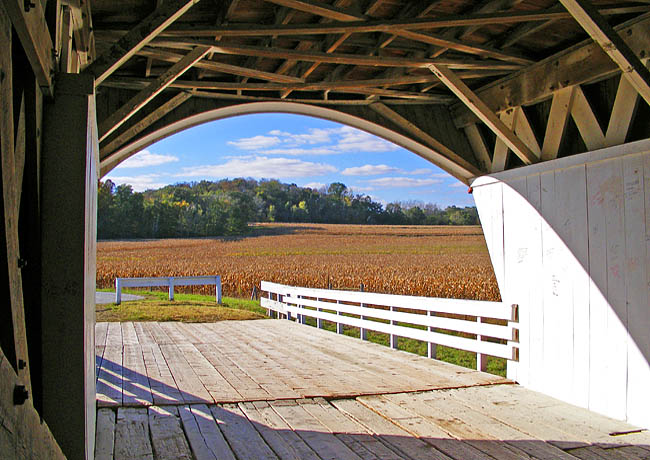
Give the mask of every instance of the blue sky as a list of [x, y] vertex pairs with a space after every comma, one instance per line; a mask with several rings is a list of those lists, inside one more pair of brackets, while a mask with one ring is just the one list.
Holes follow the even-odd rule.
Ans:
[[474, 206], [473, 197], [467, 194], [467, 187], [433, 164], [394, 144], [355, 128], [325, 120], [292, 114], [258, 114], [234, 117], [207, 123], [181, 132], [162, 140], [124, 162], [106, 176], [114, 182], [131, 184], [136, 192], [180, 182], [242, 177], [278, 179], [283, 182], [316, 188], [335, 182], [342, 182], [355, 192], [369, 195], [374, 199], [383, 203], [414, 200], [446, 206], [451, 205]]

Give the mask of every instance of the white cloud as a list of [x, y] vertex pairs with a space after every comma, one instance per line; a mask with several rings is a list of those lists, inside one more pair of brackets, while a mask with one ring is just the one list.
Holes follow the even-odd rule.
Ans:
[[260, 135], [254, 137], [246, 138], [242, 138], [235, 141], [228, 141], [227, 143], [236, 147], [240, 149], [249, 150], [256, 150], [273, 146], [278, 144], [281, 142], [279, 138], [274, 136], [272, 137]]
[[[432, 173], [432, 169], [422, 168], [421, 169], [417, 169], [409, 172], [408, 174], [413, 175], [424, 175]], [[432, 176], [433, 177], [436, 175]]]
[[465, 188], [468, 186], [463, 183], [459, 181], [458, 181], [448, 185], [452, 188]]
[[318, 190], [320, 189], [326, 185], [325, 183], [315, 182], [311, 182], [306, 184], [302, 187], [304, 187]]
[[262, 150], [258, 153], [269, 155], [295, 155], [293, 156], [302, 155], [331, 155], [341, 153], [329, 147], [315, 147], [313, 148], [280, 148], [274, 149]]
[[377, 165], [373, 165], [368, 164], [361, 166], [357, 167], [353, 167], [344, 169], [341, 173], [342, 175], [351, 176], [367, 176], [384, 174], [398, 173], [402, 171], [398, 168], [393, 167], [383, 164]]
[[325, 129], [317, 128], [308, 129], [307, 133], [292, 133], [276, 129], [270, 131], [265, 135], [260, 135], [248, 138], [243, 138], [228, 142], [228, 144], [244, 150], [252, 150], [259, 154], [268, 155], [329, 155], [354, 152], [383, 152], [399, 149], [394, 144], [352, 127], [345, 126], [336, 128]]
[[385, 177], [383, 178], [373, 179], [365, 181], [373, 186], [387, 188], [423, 187], [437, 184], [442, 181], [438, 179], [416, 179], [408, 177]]
[[353, 186], [349, 188], [354, 192], [357, 193], [370, 192], [375, 190], [375, 187], [367, 186]]
[[167, 163], [180, 161], [178, 157], [171, 155], [156, 154], [147, 150], [143, 150], [129, 158], [117, 166], [117, 168], [136, 168], [156, 166]]
[[150, 189], [157, 189], [169, 184], [169, 182], [161, 181], [159, 174], [144, 174], [146, 175], [128, 176], [113, 176], [109, 175], [106, 179], [110, 179], [114, 183], [118, 185], [127, 184], [131, 185], [134, 191], [141, 192]]
[[338, 171], [334, 166], [328, 164], [308, 162], [292, 158], [272, 158], [259, 156], [252, 159], [233, 159], [219, 165], [207, 165], [183, 168], [177, 177], [201, 177], [222, 178], [229, 177], [278, 178], [276, 179], [319, 176]]

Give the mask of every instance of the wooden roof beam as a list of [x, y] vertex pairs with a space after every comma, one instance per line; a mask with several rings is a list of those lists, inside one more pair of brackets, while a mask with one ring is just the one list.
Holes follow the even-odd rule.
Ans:
[[190, 98], [192, 94], [188, 92], [180, 92], [162, 105], [153, 110], [143, 118], [131, 126], [122, 133], [104, 145], [100, 145], [100, 159], [103, 160], [116, 150], [130, 141], [147, 128]]
[[[565, 87], [598, 81], [615, 75], [621, 70], [609, 57], [597, 43], [590, 39], [577, 44], [512, 75], [496, 81], [476, 90], [478, 96], [492, 111], [497, 113], [512, 107], [530, 105], [551, 98], [556, 91]], [[636, 53], [650, 49], [650, 35], [648, 31], [650, 24], [650, 12], [614, 28], [623, 37], [629, 48]], [[453, 119], [457, 127], [464, 127], [477, 121], [476, 117], [464, 104], [458, 103], [451, 106]]]
[[[300, 83], [304, 80], [295, 77], [273, 73], [260, 71], [254, 69], [232, 65], [210, 60], [204, 60], [195, 64], [195, 67], [219, 73], [223, 73], [277, 82]], [[168, 51], [155, 49], [144, 48], [137, 52], [141, 55], [154, 58], [158, 60], [169, 62], [178, 62], [184, 55]]]
[[200, 0], [166, 0], [161, 6], [134, 27], [105, 53], [89, 65], [85, 72], [94, 75], [97, 87], [110, 75], [154, 38]]
[[531, 164], [537, 162], [538, 158], [533, 151], [506, 126], [499, 118], [461, 79], [445, 66], [436, 64], [432, 64], [430, 68], [433, 73], [482, 121], [526, 164]]
[[353, 21], [364, 20], [367, 18], [363, 15], [322, 2], [311, 0], [265, 0], [268, 2], [287, 7], [312, 14], [318, 15], [323, 17], [337, 21]]
[[[562, 11], [552, 12], [544, 11], [524, 11], [492, 13], [469, 15], [456, 15], [442, 16], [435, 18], [421, 18], [397, 20], [365, 21], [359, 21], [343, 23], [274, 25], [234, 24], [228, 26], [206, 29], [205, 26], [184, 25], [165, 32], [165, 36], [211, 36], [234, 37], [275, 36], [310, 35], [381, 32], [392, 33], [396, 30], [425, 30], [465, 26], [478, 26], [491, 25], [495, 23], [506, 24], [512, 24], [524, 22], [536, 22], [557, 19], [572, 19], [571, 13]], [[600, 14], [605, 15], [640, 13], [649, 11], [650, 7], [646, 5], [641, 5], [636, 7], [610, 7], [599, 10]]]
[[650, 72], [643, 64], [639, 58], [621, 37], [609, 24], [592, 4], [585, 0], [559, 0], [564, 6], [592, 38], [609, 56], [620, 68], [623, 73], [645, 101], [650, 105]]
[[199, 61], [210, 51], [210, 47], [197, 47], [191, 51], [168, 69], [148, 86], [137, 94], [100, 124], [98, 128], [100, 143], [104, 140], [127, 120], [167, 87], [177, 78]]
[[55, 70], [55, 61], [52, 51], [54, 47], [47, 25], [42, 4], [38, 1], [29, 3], [29, 8], [25, 7], [26, 3], [21, 0], [5, 0], [0, 5], [0, 14], [7, 15], [16, 31], [39, 86], [44, 93], [49, 96], [53, 96], [53, 77]]
[[[384, 118], [392, 122], [399, 127], [418, 139], [445, 159], [451, 161], [456, 165], [465, 171], [464, 177], [473, 177], [481, 175], [483, 173], [475, 166], [436, 139], [396, 112], [380, 102], [374, 102], [368, 106]], [[445, 164], [440, 162], [439, 159], [426, 158], [452, 174], [456, 176]]]
[[314, 51], [237, 45], [221, 45], [211, 41], [203, 40], [182, 39], [170, 40], [165, 39], [151, 43], [155, 46], [189, 48], [196, 46], [211, 46], [214, 53], [220, 54], [253, 56], [269, 58], [340, 64], [370, 66], [389, 67], [425, 68], [432, 63], [440, 63], [455, 69], [504, 69], [515, 70], [521, 68], [521, 64], [517, 63], [505, 64], [499, 61], [479, 60], [438, 59], [434, 60], [428, 59], [405, 57], [377, 56], [368, 56], [345, 53], [326, 53]]

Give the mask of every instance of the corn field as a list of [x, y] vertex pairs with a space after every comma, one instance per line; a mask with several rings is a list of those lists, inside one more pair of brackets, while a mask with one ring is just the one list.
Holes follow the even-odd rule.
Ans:
[[[477, 226], [460, 227], [440, 226], [376, 226], [309, 224], [256, 224], [246, 237], [125, 241], [99, 241], [97, 252], [97, 287], [102, 288], [112, 287], [117, 277], [221, 275], [224, 296], [247, 297], [262, 280], [298, 286], [341, 289], [358, 289], [362, 283], [367, 292], [499, 301], [500, 297], [481, 228]], [[212, 287], [179, 288], [179, 292], [212, 293]]]

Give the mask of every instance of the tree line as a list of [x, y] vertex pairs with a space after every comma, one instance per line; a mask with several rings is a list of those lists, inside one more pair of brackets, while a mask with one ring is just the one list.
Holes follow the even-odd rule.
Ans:
[[354, 193], [343, 183], [337, 182], [320, 189], [307, 188], [272, 180], [257, 180], [241, 179], [180, 183], [142, 192], [135, 192], [130, 185], [117, 185], [110, 181], [100, 182], [98, 190], [98, 238], [104, 239], [119, 238], [149, 238], [239, 235], [248, 232], [248, 222], [291, 222], [413, 225], [471, 225], [479, 223], [476, 207], [451, 206], [443, 209], [434, 204], [424, 204], [417, 202], [394, 202], [384, 206], [366, 195]]

